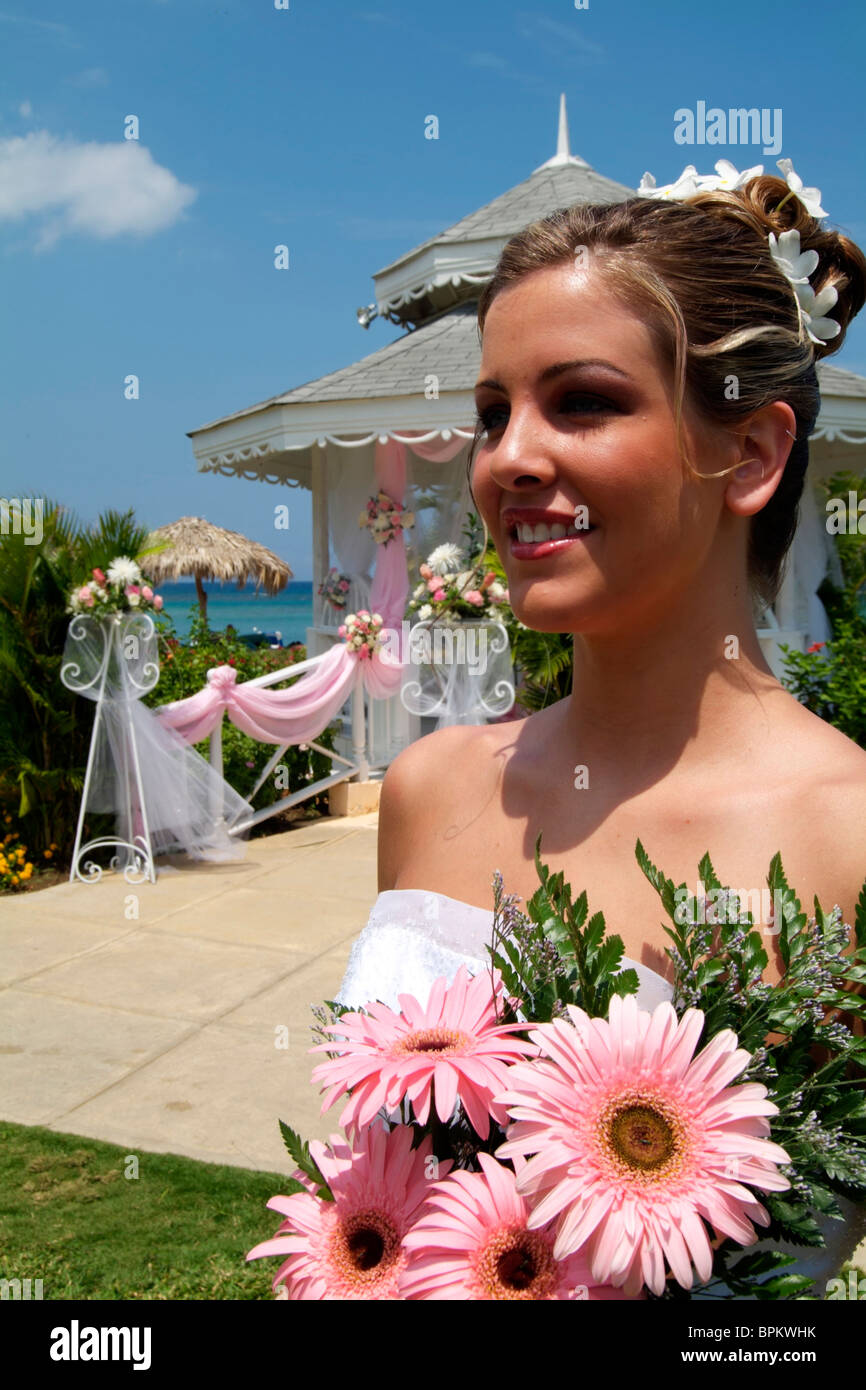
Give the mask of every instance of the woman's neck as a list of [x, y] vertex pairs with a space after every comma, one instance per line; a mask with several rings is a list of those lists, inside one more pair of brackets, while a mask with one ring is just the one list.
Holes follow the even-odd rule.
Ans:
[[766, 663], [755, 631], [749, 597], [729, 603], [723, 612], [717, 603], [708, 610], [705, 597], [697, 595], [657, 622], [648, 620], [624, 635], [621, 628], [614, 637], [576, 635], [572, 692], [563, 703], [564, 732], [571, 748], [602, 765], [624, 767], [633, 759], [643, 771], [699, 764], [706, 775], [707, 765], [729, 761], [732, 748], [747, 749], [766, 725], [765, 700], [788, 697]]

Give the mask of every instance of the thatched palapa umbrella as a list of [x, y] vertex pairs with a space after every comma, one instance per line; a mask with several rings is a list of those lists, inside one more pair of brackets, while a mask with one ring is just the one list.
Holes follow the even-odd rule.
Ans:
[[293, 576], [288, 564], [267, 548], [236, 532], [219, 527], [200, 517], [184, 517], [153, 532], [146, 548], [159, 547], [157, 553], [142, 556], [142, 568], [156, 584], [192, 574], [195, 578], [197, 595], [203, 620], [207, 617], [207, 596], [203, 586], [203, 580], [236, 581], [239, 590], [250, 580], [270, 595], [280, 592]]

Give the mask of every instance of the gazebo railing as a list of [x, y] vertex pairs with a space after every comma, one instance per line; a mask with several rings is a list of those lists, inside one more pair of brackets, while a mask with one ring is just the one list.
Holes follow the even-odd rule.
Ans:
[[[255, 810], [251, 816], [226, 822], [229, 834], [238, 835], [272, 816], [324, 791], [341, 782], [352, 779], [362, 782], [369, 781], [369, 763], [366, 733], [366, 719], [363, 686], [358, 683], [349, 698], [352, 710], [352, 758], [347, 758], [311, 739], [304, 740], [306, 746], [324, 755], [334, 763], [342, 764], [341, 768], [278, 800], [274, 804]], [[239, 684], [249, 687], [268, 687], [294, 677], [314, 668], [323, 661], [327, 653], [323, 653]], [[222, 739], [226, 713], [209, 737], [209, 759], [212, 767], [223, 777], [223, 754]], [[272, 774], [292, 743], [288, 742], [279, 746], [264, 768], [247, 800], [251, 801]]]

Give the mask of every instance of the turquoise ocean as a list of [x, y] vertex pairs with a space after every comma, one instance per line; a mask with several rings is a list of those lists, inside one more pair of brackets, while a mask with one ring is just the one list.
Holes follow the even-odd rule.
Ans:
[[[313, 581], [292, 581], [277, 595], [256, 594], [252, 585], [240, 591], [234, 584], [206, 583], [208, 624], [211, 631], [221, 631], [230, 623], [241, 635], [259, 631], [265, 633], [280, 632], [283, 647], [294, 641], [306, 642], [306, 630], [313, 620]], [[182, 640], [189, 634], [191, 605], [198, 606], [194, 580], [180, 580], [159, 585], [157, 590], [163, 597], [165, 611], [170, 614], [178, 637]]]

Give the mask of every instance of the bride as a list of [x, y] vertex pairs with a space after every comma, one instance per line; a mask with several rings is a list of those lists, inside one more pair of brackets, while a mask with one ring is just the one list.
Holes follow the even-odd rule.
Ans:
[[[379, 821], [379, 897], [353, 950], [339, 1000], [358, 1007], [375, 998], [396, 1007], [399, 992], [425, 999], [435, 977], [488, 964], [494, 870], [502, 870], [505, 889], [528, 900], [538, 886], [532, 851], [540, 830], [542, 859], [600, 910], [638, 972], [642, 1008], [670, 997], [672, 976], [658, 898], [634, 859], [635, 840], [674, 882], [696, 887], [698, 861], [708, 849], [722, 883], [759, 895], [776, 850], [808, 911], [815, 895], [850, 921], [866, 871], [866, 751], [804, 708], [775, 678], [761, 652], [753, 616], [775, 597], [793, 533], [820, 399], [814, 363], [842, 345], [847, 324], [863, 305], [866, 261], [852, 241], [822, 225], [779, 177], [759, 176], [731, 189], [706, 187], [683, 198], [651, 196], [612, 205], [576, 205], [529, 226], [509, 241], [478, 305], [483, 354], [476, 392], [478, 427], [471, 454], [471, 493], [505, 568], [513, 612], [529, 629], [574, 635], [572, 694], [525, 720], [483, 727], [449, 727], [413, 743], [391, 764], [383, 783]], [[799, 252], [815, 251], [810, 290], [835, 286], [835, 331], [804, 306], [779, 251], [789, 229], [799, 231]], [[777, 981], [782, 968], [772, 918], [761, 925], [770, 961], [765, 978]]]

